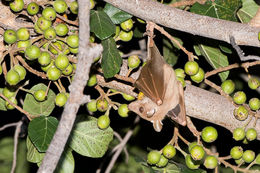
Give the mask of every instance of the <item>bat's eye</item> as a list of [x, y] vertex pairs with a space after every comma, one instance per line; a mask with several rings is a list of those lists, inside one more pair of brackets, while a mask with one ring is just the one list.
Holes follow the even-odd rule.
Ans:
[[143, 113], [144, 112], [144, 108], [142, 107], [140, 107], [139, 110], [140, 113]]

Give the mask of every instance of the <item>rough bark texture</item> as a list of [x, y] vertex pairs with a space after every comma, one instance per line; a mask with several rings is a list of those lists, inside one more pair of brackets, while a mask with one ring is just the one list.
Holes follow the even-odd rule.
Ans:
[[[258, 39], [258, 29], [245, 24], [241, 24], [198, 15], [187, 12], [163, 5], [159, 3], [149, 0], [129, 0], [124, 3], [120, 0], [104, 0], [107, 2], [140, 18], [160, 24], [164, 26], [179, 30], [193, 34], [229, 42], [230, 35], [234, 37], [238, 45], [260, 46]], [[89, 3], [83, 0], [78, 0], [79, 6], [79, 12], [80, 30], [79, 34], [80, 40], [80, 44], [78, 57], [79, 61], [74, 81], [70, 87], [71, 94], [67, 104], [66, 105], [57, 130], [47, 151], [44, 159], [38, 171], [40, 173], [49, 173], [54, 172], [56, 166], [62, 153], [67, 140], [72, 129], [76, 114], [81, 103], [87, 100], [87, 98], [83, 96], [83, 90], [88, 79], [89, 70], [93, 58], [98, 56], [96, 52], [100, 52], [101, 48], [94, 50], [88, 47], [89, 33]], [[185, 92], [185, 100], [187, 112], [189, 116], [216, 123], [230, 130], [240, 126], [244, 123], [234, 119], [233, 114], [234, 106], [223, 97], [196, 87], [188, 85]], [[258, 132], [258, 139], [260, 139], [260, 122], [258, 121], [256, 128]], [[252, 127], [251, 123], [248, 127]]]
[[[241, 127], [248, 121], [249, 117], [244, 121], [240, 121], [236, 119], [235, 118], [233, 114], [234, 106], [231, 102], [230, 102], [223, 96], [205, 90], [191, 85], [187, 85], [185, 92], [185, 101], [187, 114], [192, 117], [196, 118], [222, 126], [226, 128], [232, 132], [235, 128], [240, 127]], [[257, 139], [260, 140], [260, 122], [258, 119], [255, 129], [257, 130], [258, 134], [258, 135]], [[252, 120], [247, 127], [248, 128], [252, 127], [255, 119], [253, 118]]]
[[58, 127], [52, 140], [49, 146], [42, 163], [37, 173], [53, 173], [62, 153], [73, 126], [79, 106], [84, 103], [91, 100], [89, 97], [83, 95], [83, 91], [88, 79], [89, 79], [89, 75], [90, 68], [94, 58], [99, 56], [102, 51], [102, 45], [97, 45], [93, 47], [89, 47], [89, 35], [90, 31], [89, 24], [89, 13], [90, 5], [89, 1], [78, 0], [79, 8], [79, 20], [80, 24], [79, 39], [79, 47], [78, 60], [76, 72], [74, 80], [69, 88], [70, 92], [70, 96], [66, 104], [60, 121]]
[[174, 29], [201, 36], [215, 39], [224, 41], [230, 43], [230, 36], [234, 37], [237, 44], [240, 45], [245, 45], [259, 47], [260, 45], [258, 37], [259, 28], [253, 27], [247, 24], [243, 24], [235, 22], [227, 21], [209, 17], [195, 14], [181, 10], [150, 0], [128, 0], [122, 4], [122, 0], [104, 0], [107, 2], [133, 15], [145, 20], [154, 22], [161, 25]]
[[[209, 122], [219, 125], [231, 131], [238, 127], [242, 127], [248, 120], [242, 121], [236, 120], [233, 114], [234, 105], [225, 98], [225, 97], [215, 93], [210, 92], [200, 88], [187, 84], [186, 83], [186, 88], [184, 93], [185, 99], [186, 112], [188, 116]], [[103, 87], [109, 87], [117, 90], [131, 95], [136, 96], [136, 92], [133, 92], [134, 87], [124, 84], [120, 83], [116, 81], [105, 82], [104, 78], [100, 75], [97, 75], [98, 83], [100, 85]], [[258, 135], [257, 139], [260, 140], [260, 121], [258, 120], [255, 128], [257, 131]], [[254, 117], [247, 127], [248, 128], [253, 127]]]

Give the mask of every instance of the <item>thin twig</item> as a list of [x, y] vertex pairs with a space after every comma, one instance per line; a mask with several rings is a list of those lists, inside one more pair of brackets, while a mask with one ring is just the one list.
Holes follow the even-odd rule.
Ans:
[[201, 144], [200, 137], [200, 133], [196, 128], [192, 121], [191, 121], [190, 117], [187, 116], [186, 118], [187, 122], [187, 126], [191, 132], [192, 132], [195, 137], [197, 137], [197, 141], [200, 145]]
[[65, 22], [72, 25], [77, 26], [79, 25], [78, 21], [73, 21], [69, 20], [62, 16], [58, 14], [56, 16]]
[[248, 170], [255, 164], [256, 164], [255, 160], [249, 164], [246, 168]]
[[132, 96], [137, 97], [137, 94], [133, 91], [134, 89], [134, 87], [128, 85], [114, 80], [112, 81], [106, 82], [103, 76], [102, 76], [98, 74], [95, 76], [97, 77], [97, 81], [98, 85], [103, 86], [101, 87], [106, 87], [117, 90], [118, 91], [125, 93]]
[[175, 143], [175, 148], [179, 151], [180, 151], [183, 156], [186, 157], [187, 153], [181, 149], [177, 143]]
[[228, 156], [220, 157], [218, 158], [225, 160], [232, 159], [232, 158], [229, 154]]
[[8, 124], [5, 125], [0, 128], [0, 131], [5, 130], [5, 129], [10, 127], [17, 126], [17, 121], [16, 123], [12, 123]]
[[205, 78], [207, 78], [211, 76], [219, 73], [222, 72], [230, 70], [231, 69], [238, 68], [241, 66], [237, 63], [234, 64], [233, 64], [223, 67], [221, 67], [206, 73], [205, 76]]
[[50, 87], [50, 85], [52, 81], [49, 81], [47, 88], [45, 92], [45, 97], [47, 97]]
[[[116, 136], [120, 142], [118, 145], [113, 148], [112, 152], [115, 152], [116, 151], [121, 147], [123, 139], [122, 138], [118, 133], [114, 131], [114, 136]], [[123, 148], [125, 155], [126, 159], [125, 157], [125, 162], [128, 163], [129, 157], [128, 151], [127, 150], [125, 146], [124, 145], [124, 150]]]
[[7, 71], [6, 63], [5, 60], [2, 64], [2, 66], [4, 77], [6, 77]]
[[132, 85], [135, 81], [136, 80], [130, 77], [124, 76], [122, 76], [117, 74], [116, 73], [114, 77], [120, 80], [121, 80], [132, 83]]
[[253, 170], [248, 170], [243, 168], [239, 168], [238, 166], [233, 165], [221, 158], [218, 158], [219, 161], [227, 167], [229, 167], [235, 171], [240, 171], [244, 173], [252, 173], [255, 171]]
[[57, 81], [52, 82], [55, 84], [61, 94], [62, 90]]
[[[122, 142], [121, 143], [121, 148], [118, 149], [116, 153], [115, 153], [110, 161], [110, 162], [108, 166], [105, 171], [105, 173], [110, 173], [110, 172], [112, 169], [117, 159], [125, 146], [128, 140], [129, 140], [133, 133], [133, 129], [132, 129], [128, 131], [124, 137]], [[137, 116], [134, 122], [134, 124], [138, 123], [140, 119], [140, 118], [141, 117]]]
[[0, 27], [6, 30], [7, 29], [11, 29], [15, 30], [17, 29], [9, 25], [3, 24], [5, 23], [0, 22]]
[[22, 113], [26, 115], [29, 120], [30, 120], [35, 116], [32, 115], [28, 112], [23, 109], [19, 106], [10, 101], [10, 100], [1, 93], [0, 92], [0, 97], [1, 97], [14, 107]]
[[[135, 81], [136, 80], [132, 78], [127, 76], [123, 76], [118, 74], [115, 74], [114, 77], [120, 80], [121, 80], [132, 83], [132, 85]], [[102, 73], [103, 73], [102, 69], [100, 68], [97, 70]]]
[[189, 145], [190, 142], [185, 139], [181, 134], [180, 136], [179, 130], [177, 135], [179, 139], [180, 138], [186, 145]]
[[177, 45], [189, 58], [189, 60], [198, 59], [198, 57], [192, 54], [194, 53], [190, 52], [179, 43], [179, 41], [172, 36], [161, 27], [155, 24], [154, 23], [154, 28], [158, 30], [159, 31], [168, 38], [176, 44], [177, 44]]
[[221, 87], [220, 87], [214, 83], [207, 79], [205, 79], [204, 82], [208, 85], [217, 90], [221, 95], [226, 97], [232, 104], [236, 106], [236, 105], [233, 101], [233, 99], [222, 90]]
[[6, 49], [2, 51], [3, 53], [1, 57], [0, 63], [5, 60], [3, 59], [5, 58], [8, 53], [9, 55], [9, 46], [8, 49]]
[[84, 89], [89, 77], [90, 68], [94, 59], [94, 58], [98, 57], [103, 50], [102, 46], [97, 44], [98, 45], [91, 46], [89, 43], [89, 39], [90, 29], [89, 25], [90, 17], [90, 2], [83, 0], [78, 0], [79, 10], [79, 45], [78, 62], [74, 80], [69, 87], [70, 95], [68, 100], [65, 105], [59, 124], [50, 144], [47, 150], [41, 165], [37, 172], [40, 173], [54, 172], [60, 158], [64, 149], [66, 143], [68, 139], [74, 123], [76, 118], [76, 115], [81, 104], [85, 103], [90, 101], [90, 97], [83, 94]]
[[230, 36], [230, 43], [232, 46], [236, 51], [241, 61], [255, 60], [259, 61], [260, 59], [260, 57], [259, 56], [255, 56], [251, 55], [245, 56], [244, 52], [242, 50], [235, 42], [235, 38], [232, 36]]
[[69, 61], [75, 64], [77, 64], [78, 60], [77, 58], [72, 55], [70, 56], [68, 56]]
[[41, 39], [44, 38], [44, 35], [41, 35], [37, 37], [30, 40], [31, 42], [32, 45], [35, 41], [36, 42]]
[[[122, 147], [121, 144], [123, 140], [120, 135], [116, 132], [114, 130], [114, 135], [117, 137], [120, 142], [117, 146], [115, 146], [111, 152], [110, 151], [109, 155], [105, 155], [105, 158], [102, 159], [105, 160], [109, 157], [110, 157], [111, 153], [112, 154]], [[99, 167], [96, 171], [96, 173], [100, 173], [105, 162], [106, 161], [104, 161], [100, 163]], [[126, 149], [124, 146], [124, 151]]]
[[127, 57], [134, 55], [139, 55], [143, 58], [146, 58], [146, 51], [142, 50], [134, 50], [126, 54], [124, 54], [120, 57], [124, 58]]
[[14, 143], [13, 158], [12, 167], [10, 172], [13, 173], [15, 172], [17, 157], [18, 140], [19, 134], [21, 130], [22, 122], [23, 121], [20, 121], [16, 123], [16, 128], [14, 138]]
[[16, 56], [16, 57], [19, 61], [20, 62], [22, 63], [23, 67], [24, 67], [29, 71], [37, 76], [41, 77], [43, 79], [47, 79], [47, 77], [45, 73], [41, 72], [38, 71], [30, 67], [21, 56]]

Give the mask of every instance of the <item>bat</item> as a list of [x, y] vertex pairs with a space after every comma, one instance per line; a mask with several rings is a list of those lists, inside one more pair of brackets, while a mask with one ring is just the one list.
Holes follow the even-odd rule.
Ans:
[[186, 113], [184, 99], [184, 93], [182, 85], [177, 79], [174, 71], [172, 67], [168, 64], [164, 60], [155, 44], [148, 48], [148, 55], [150, 60], [147, 63], [142, 69], [140, 74], [137, 80], [135, 81], [134, 86], [144, 93], [145, 97], [141, 100], [137, 100], [129, 104], [129, 109], [137, 114], [142, 118], [149, 121], [153, 124], [155, 131], [160, 132], [162, 128], [162, 120], [167, 116], [171, 118], [174, 121], [183, 126], [186, 126]]

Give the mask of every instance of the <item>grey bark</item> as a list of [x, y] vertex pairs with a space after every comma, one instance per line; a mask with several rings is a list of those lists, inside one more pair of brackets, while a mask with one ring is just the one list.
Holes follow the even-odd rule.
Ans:
[[230, 36], [234, 36], [237, 45], [245, 45], [259, 47], [260, 45], [258, 38], [258, 33], [260, 29], [249, 25], [235, 22], [222, 20], [206, 16], [199, 15], [168, 6], [152, 0], [129, 0], [122, 2], [122, 0], [103, 0], [109, 3], [116, 7], [129, 13], [142, 19], [156, 23], [173, 29], [178, 30], [192, 34], [215, 39], [223, 41], [230, 43]]
[[70, 92], [70, 96], [66, 104], [60, 121], [57, 129], [50, 144], [40, 167], [38, 170], [38, 173], [50, 173], [54, 172], [64, 148], [73, 126], [79, 106], [84, 103], [90, 100], [90, 98], [83, 95], [83, 91], [88, 79], [89, 79], [89, 74], [90, 68], [94, 58], [99, 56], [102, 51], [102, 45], [97, 45], [93, 47], [90, 47], [89, 42], [89, 36], [90, 32], [89, 23], [90, 2], [83, 0], [78, 0], [79, 8], [79, 47], [78, 60], [76, 72], [75, 77], [72, 83], [69, 87]]

